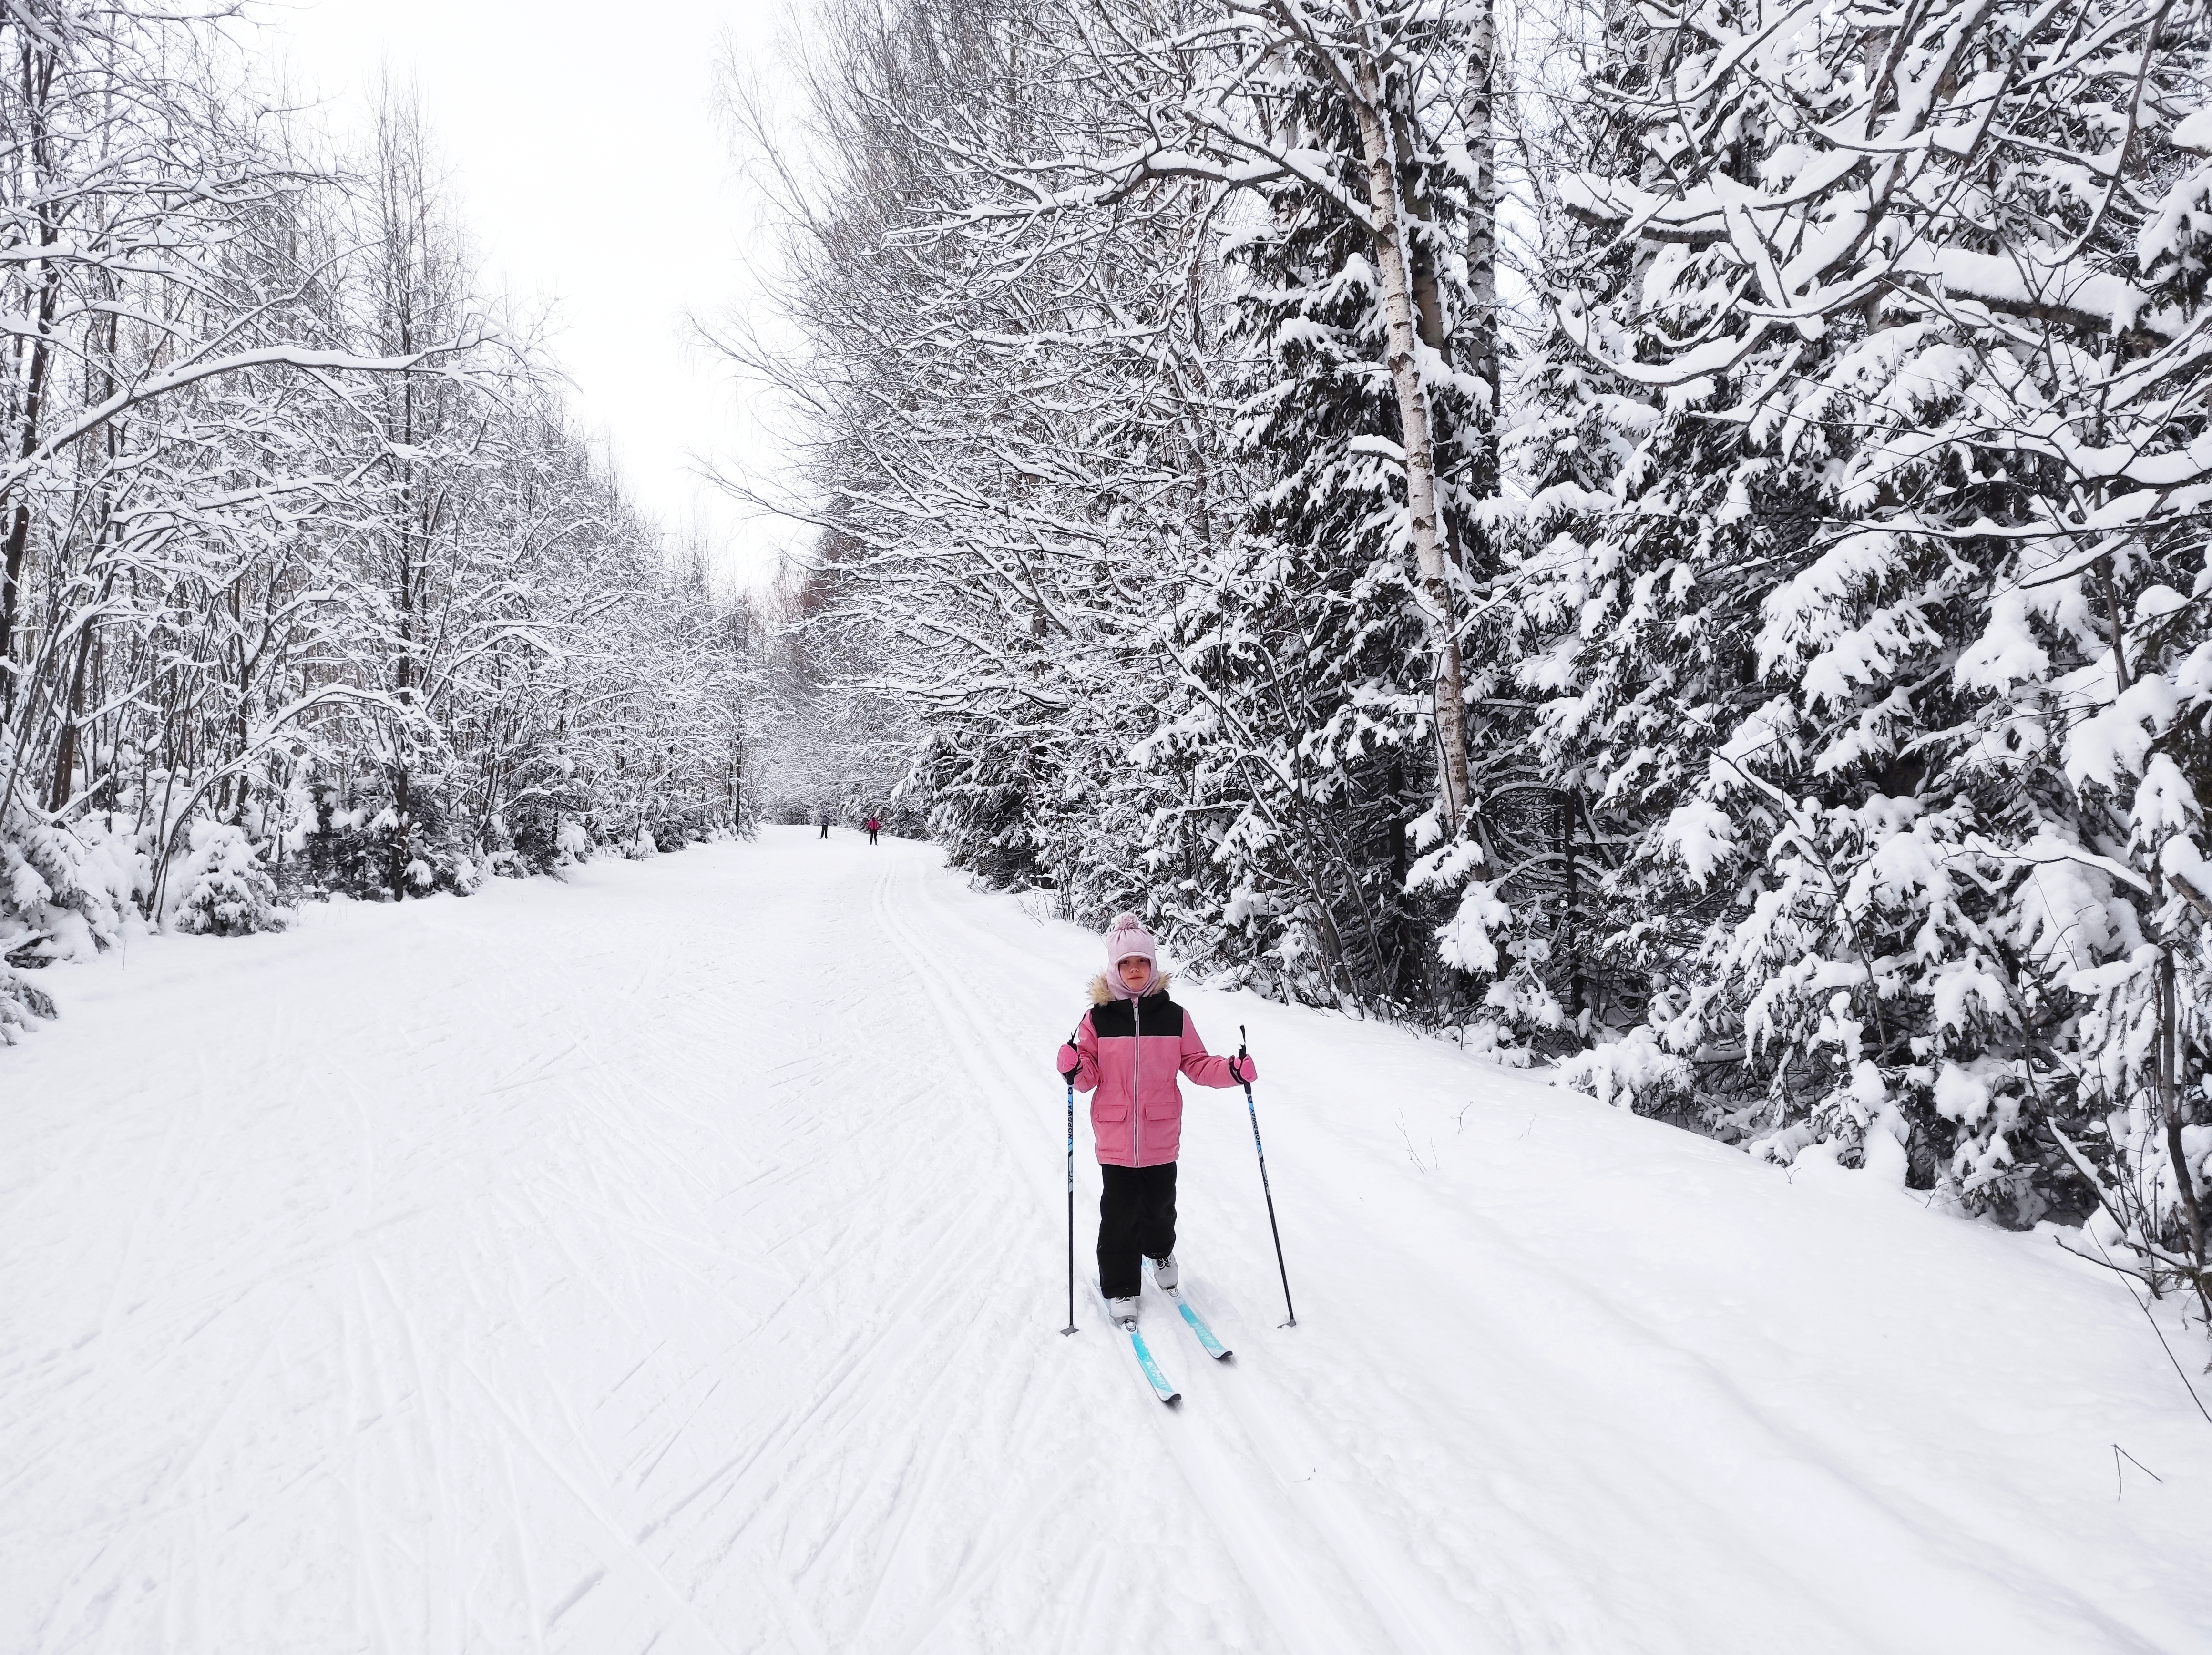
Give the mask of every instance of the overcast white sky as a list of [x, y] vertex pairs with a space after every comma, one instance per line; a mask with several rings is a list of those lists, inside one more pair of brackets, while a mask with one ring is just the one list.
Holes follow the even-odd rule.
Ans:
[[718, 44], [726, 31], [741, 53], [768, 63], [785, 27], [786, 0], [635, 0], [617, 8], [567, 0], [276, 0], [254, 9], [264, 46], [298, 88], [329, 99], [333, 128], [356, 124], [383, 65], [416, 83], [491, 286], [554, 306], [555, 353], [576, 385], [574, 403], [585, 427], [604, 435], [635, 495], [678, 534], [696, 523], [720, 549], [723, 569], [746, 585], [765, 580], [791, 529], [750, 515], [691, 473], [694, 452], [725, 466], [774, 470], [778, 452], [758, 405], [750, 406], [716, 361], [684, 340], [684, 318], [757, 306], [769, 258], [754, 242], [728, 145], [712, 111]]

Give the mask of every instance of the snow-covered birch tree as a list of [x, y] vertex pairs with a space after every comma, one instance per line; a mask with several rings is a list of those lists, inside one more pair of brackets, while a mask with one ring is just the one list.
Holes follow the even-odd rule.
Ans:
[[639, 854], [738, 823], [756, 660], [747, 606], [718, 597], [633, 509], [562, 415], [553, 373], [474, 287], [453, 210], [436, 199], [420, 129], [394, 107], [363, 166], [303, 129], [259, 89], [225, 16], [58, 3], [0, 13], [0, 311], [7, 317], [0, 421], [0, 1040], [51, 1008], [27, 972], [109, 944], [137, 922], [225, 933], [281, 924], [284, 902], [331, 888], [386, 898], [547, 866], [612, 840]]

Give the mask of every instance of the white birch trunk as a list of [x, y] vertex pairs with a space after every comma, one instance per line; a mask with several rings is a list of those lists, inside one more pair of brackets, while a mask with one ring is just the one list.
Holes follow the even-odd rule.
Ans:
[[1382, 280], [1390, 372], [1401, 417], [1409, 526], [1437, 660], [1435, 697], [1440, 761], [1439, 811], [1447, 836], [1456, 834], [1468, 799], [1462, 666], [1455, 626], [1455, 608], [1437, 503], [1433, 440], [1425, 387], [1419, 371], [1410, 263], [1379, 69], [1371, 53], [1363, 49], [1357, 58], [1355, 108], [1367, 173], [1376, 255]]

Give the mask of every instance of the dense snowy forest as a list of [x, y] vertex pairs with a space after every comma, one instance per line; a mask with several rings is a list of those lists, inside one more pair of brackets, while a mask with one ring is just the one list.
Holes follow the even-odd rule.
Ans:
[[1154, 915], [1189, 963], [1280, 997], [1449, 1027], [1489, 1050], [1559, 1058], [1589, 1090], [1779, 1158], [1839, 1159], [2008, 1224], [2087, 1212], [2157, 1281], [2190, 1280], [2203, 1258], [2212, 877], [2202, 854], [2212, 776], [2211, 433], [2212, 28], [2195, 0], [1757, 0], [1505, 9], [1466, 0], [828, 0], [801, 63], [807, 141], [780, 141], [769, 100], [734, 76], [732, 106], [784, 209], [797, 358], [737, 331], [724, 346], [805, 410], [811, 476], [784, 503], [819, 524], [805, 621], [884, 731], [917, 720], [925, 743], [902, 796], [961, 866], [1094, 920], [1124, 906]]
[[133, 912], [173, 930], [236, 933], [272, 925], [299, 897], [340, 892], [373, 899], [471, 888], [495, 874], [543, 869], [604, 842], [633, 852], [732, 828], [740, 819], [757, 625], [748, 604], [716, 599], [701, 550], [670, 548], [567, 420], [556, 369], [475, 281], [466, 239], [410, 99], [388, 92], [362, 146], [334, 148], [251, 72], [250, 39], [225, 20], [147, 8], [39, 3], [0, 14], [0, 288], [7, 340], [0, 470], [0, 1038], [49, 1007], [29, 968], [105, 947]]
[[523, 0], [0, 0], [0, 1652], [379, 1650], [649, 1655], [1875, 1655], [2212, 1651], [2212, 0], [673, 0], [622, 14]]
[[254, 931], [303, 896], [459, 891], [612, 845], [640, 855], [777, 815], [879, 810], [991, 884], [1044, 893], [1070, 918], [1144, 912], [1192, 967], [1280, 998], [1419, 1023], [1778, 1160], [1841, 1160], [2010, 1225], [2088, 1213], [2154, 1282], [2199, 1282], [2212, 1126], [2212, 874], [2202, 852], [2212, 773], [2212, 35], [2201, 0], [1494, 6], [1487, 0], [823, 0], [786, 73], [731, 66], [729, 112], [781, 225], [785, 335], [730, 325], [716, 343], [798, 411], [805, 464], [750, 489], [816, 533], [775, 593], [719, 594], [703, 548], [672, 546], [567, 419], [556, 367], [478, 279], [422, 123], [398, 95], [350, 148], [291, 112], [222, 21], [54, 3], [0, 16], [6, 431], [0, 434], [0, 1037], [47, 1008], [34, 967], [102, 948], [131, 914], [171, 930]]

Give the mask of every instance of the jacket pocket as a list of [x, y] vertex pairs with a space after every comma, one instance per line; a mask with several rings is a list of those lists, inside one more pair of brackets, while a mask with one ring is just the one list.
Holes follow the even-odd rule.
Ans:
[[1091, 1117], [1095, 1124], [1118, 1124], [1128, 1120], [1131, 1108], [1125, 1099], [1112, 1101], [1094, 1102], [1091, 1108]]

